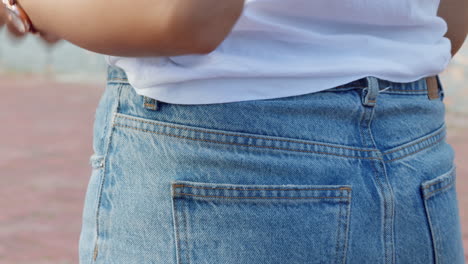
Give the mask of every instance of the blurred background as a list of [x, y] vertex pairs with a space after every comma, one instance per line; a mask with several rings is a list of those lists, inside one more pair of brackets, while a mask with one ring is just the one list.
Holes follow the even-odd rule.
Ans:
[[[0, 31], [0, 121], [1, 125], [0, 138], [0, 264], [63, 264], [78, 263], [78, 243], [81, 224], [81, 215], [87, 183], [91, 172], [88, 161], [92, 152], [92, 129], [94, 118], [94, 112], [106, 82], [106, 64], [103, 56], [83, 50], [65, 42], [60, 43], [51, 48], [32, 37], [17, 42], [8, 37], [5, 30]], [[457, 187], [464, 238], [466, 259], [468, 260], [468, 161], [468, 77], [468, 42], [456, 56], [447, 69], [440, 75], [446, 96], [448, 139], [456, 151], [457, 175]]]

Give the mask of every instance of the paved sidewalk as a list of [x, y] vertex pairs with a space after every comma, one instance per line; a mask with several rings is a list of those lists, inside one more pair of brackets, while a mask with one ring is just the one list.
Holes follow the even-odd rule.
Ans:
[[92, 124], [97, 103], [103, 87], [92, 85], [60, 84], [37, 79], [18, 80], [0, 77], [1, 102], [0, 107], [0, 121], [2, 125], [0, 141], [0, 264], [77, 264], [77, 248], [80, 229], [82, 208], [87, 183], [90, 172], [88, 159], [92, 152]]
[[[36, 78], [17, 79], [0, 76], [0, 122], [2, 126], [0, 138], [0, 264], [67, 264], [78, 263], [77, 256], [82, 209], [86, 187], [90, 173], [88, 159], [92, 152], [92, 129], [95, 108], [105, 85], [84, 85], [56, 83]], [[465, 250], [468, 259], [468, 161], [468, 113], [449, 114], [447, 115], [449, 141], [454, 147], [457, 155], [458, 175], [457, 187], [464, 231]], [[465, 100], [468, 101], [468, 89], [466, 89]]]

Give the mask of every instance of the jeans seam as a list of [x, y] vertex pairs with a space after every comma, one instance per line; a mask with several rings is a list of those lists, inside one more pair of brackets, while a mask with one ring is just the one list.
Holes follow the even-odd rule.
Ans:
[[[99, 247], [98, 247], [100, 232], [100, 225], [99, 221], [100, 217], [100, 213], [102, 198], [102, 194], [106, 177], [106, 175], [108, 168], [108, 155], [110, 146], [112, 141], [112, 137], [114, 129], [115, 120], [115, 116], [113, 113], [111, 121], [110, 131], [107, 132], [108, 141], [106, 145], [106, 148], [104, 156], [103, 169], [101, 181], [99, 187], [98, 194], [99, 192], [98, 199], [96, 209], [96, 226], [95, 233], [96, 231], [95, 247], [95, 251], [93, 255], [92, 263], [96, 263], [95, 262], [99, 254]], [[120, 101], [121, 86], [118, 86], [117, 91], [117, 97], [115, 101], [115, 106], [112, 113], [118, 112]]]
[[343, 157], [361, 159], [373, 160], [377, 160], [380, 158], [370, 157], [366, 157], [350, 156], [324, 152], [315, 151], [299, 150], [295, 149], [283, 148], [265, 146], [261, 146], [242, 144], [234, 143], [219, 141], [202, 139], [198, 139], [187, 137], [180, 136], [148, 130], [122, 125], [117, 123], [113, 125], [115, 126], [113, 127], [121, 127], [135, 130], [145, 132], [168, 136], [196, 141], [200, 141], [207, 142], [222, 144], [231, 145], [235, 145], [248, 147], [261, 148], [276, 149], [281, 150], [298, 152], [311, 153], [336, 156]]
[[427, 199], [423, 199], [424, 207], [426, 213], [426, 217], [428, 222], [428, 226], [431, 237], [433, 253], [434, 261], [437, 264], [438, 262], [437, 245], [435, 237], [434, 230], [431, 219], [431, 215], [429, 209], [429, 207], [427, 203]]
[[329, 188], [304, 188], [294, 189], [274, 188], [270, 188], [272, 189], [266, 188], [253, 189], [249, 188], [246, 189], [242, 188], [238, 188], [232, 187], [232, 188], [212, 187], [206, 187], [196, 186], [185, 184], [174, 184], [173, 186], [174, 188], [185, 187], [199, 189], [208, 189], [212, 190], [212, 189], [233, 190], [240, 190], [245, 191], [243, 190], [251, 191], [258, 190], [265, 191], [263, 190], [283, 191], [288, 191], [290, 190], [295, 191], [300, 190], [298, 191], [307, 190], [345, 190], [349, 191], [352, 189], [347, 187]]
[[178, 213], [176, 209], [177, 205], [177, 201], [176, 199], [172, 199], [173, 211], [172, 209], [174, 216], [174, 228], [175, 232], [176, 250], [176, 258], [177, 264], [181, 264], [181, 254], [180, 237], [179, 228], [180, 230], [179, 224], [180, 226], [179, 220]]
[[346, 222], [346, 227], [344, 231], [344, 243], [342, 260], [342, 264], [344, 264], [346, 263], [347, 251], [349, 240], [348, 235], [349, 237], [349, 230], [351, 223], [350, 224], [351, 218], [350, 218], [352, 207], [352, 194], [350, 193], [348, 197], [347, 205], [346, 210], [346, 217], [345, 224]]
[[126, 82], [128, 83], [128, 79], [122, 78], [112, 78], [107, 81], [108, 83], [111, 82], [117, 82], [121, 81]]
[[186, 256], [186, 264], [190, 264], [190, 257], [189, 259], [190, 254], [188, 236], [189, 233], [188, 228], [187, 211], [186, 213], [187, 209], [186, 207], [184, 208], [183, 209], [183, 214], [185, 230], [185, 234], [186, 250], [185, 248]]
[[[384, 252], [385, 263], [388, 264], [387, 247], [385, 244], [387, 232], [386, 229], [386, 220], [388, 212], [388, 208], [393, 200], [394, 199], [392, 193], [391, 187], [389, 184], [389, 192], [391, 196], [391, 200], [387, 201], [385, 197], [385, 187], [383, 182], [379, 176], [379, 173], [374, 162], [372, 162], [372, 168], [379, 186], [380, 186], [382, 194], [384, 207], [383, 224], [382, 229], [383, 227], [384, 241]], [[394, 216], [393, 215], [394, 208], [392, 208], [392, 212], [391, 219], [393, 220]], [[392, 262], [389, 263], [394, 263], [393, 253], [394, 249], [392, 252]], [[393, 231], [391, 237], [393, 238]], [[394, 225], [394, 221], [392, 221], [393, 223]], [[384, 164], [381, 165], [384, 166]]]
[[445, 178], [447, 179], [442, 179], [432, 183], [422, 188], [425, 189], [430, 188], [431, 186], [442, 183], [448, 181], [452, 180], [449, 178]]
[[216, 198], [237, 199], [345, 199], [349, 200], [349, 197], [345, 196], [325, 197], [317, 197], [313, 196], [307, 197], [284, 197], [272, 196], [268, 197], [262, 196], [226, 196], [206, 195], [193, 194], [183, 193], [178, 193], [178, 195], [186, 196], [201, 197]]
[[[391, 228], [390, 232], [392, 249], [391, 252], [391, 263], [394, 264], [396, 263], [395, 248], [395, 198], [393, 189], [391, 184], [389, 181], [388, 188], [388, 189], [390, 197], [389, 205], [391, 208], [390, 213], [391, 225], [390, 229]], [[384, 174], [386, 179], [388, 179], [388, 176], [386, 168], [385, 163], [382, 158], [381, 163], [382, 164], [380, 164], [383, 170], [382, 170]]]
[[358, 93], [359, 98], [361, 102], [361, 109], [362, 109], [358, 125], [361, 138], [361, 142], [363, 146], [368, 147], [367, 140], [365, 136], [364, 137], [363, 126], [364, 120], [366, 113], [367, 110], [365, 106], [362, 105], [362, 102], [364, 102], [364, 93], [366, 93], [368, 88], [363, 88], [365, 89], [361, 90], [361, 93]]
[[[176, 129], [185, 130], [204, 133], [211, 134], [228, 136], [241, 137], [266, 140], [264, 139], [275, 141], [295, 143], [310, 145], [321, 146], [329, 147], [339, 149], [344, 149], [363, 152], [375, 152], [375, 150], [365, 149], [360, 149], [348, 147], [336, 146], [323, 143], [318, 143], [304, 142], [297, 140], [278, 139], [274, 139], [266, 137], [259, 137], [244, 135], [235, 134], [235, 133], [231, 134], [219, 132], [215, 132], [198, 129], [187, 128], [174, 126], [164, 124], [160, 124], [153, 122], [135, 119], [127, 116], [119, 115], [118, 118], [121, 118], [153, 125], [172, 128]], [[123, 125], [117, 124], [121, 126]]]
[[340, 241], [341, 231], [341, 226], [342, 210], [342, 206], [344, 206], [340, 204], [339, 207], [340, 208], [339, 211], [338, 221], [337, 234], [337, 239], [336, 246], [335, 250], [337, 259], [336, 262], [337, 263], [338, 263], [338, 259], [340, 254], [338, 254]]
[[386, 91], [391, 91], [406, 92], [410, 92], [408, 93], [415, 92], [427, 92], [427, 89], [417, 89], [411, 90], [395, 89], [390, 89]]
[[433, 143], [427, 146], [410, 153], [407, 154], [403, 156], [386, 161], [383, 162], [388, 163], [389, 163], [394, 161], [402, 159], [415, 154], [422, 151], [434, 146], [438, 144], [444, 140], [443, 136], [442, 138], [441, 138]]
[[157, 106], [155, 104], [145, 103], [144, 106], [153, 108], [153, 107]]
[[425, 194], [426, 199], [427, 199], [431, 198], [434, 194], [438, 193], [455, 185], [454, 184], [453, 182], [449, 184], [439, 188], [429, 193]]
[[409, 145], [403, 146], [400, 147], [390, 151], [382, 153], [384, 154], [382, 155], [388, 155], [401, 150], [418, 144], [428, 140], [439, 135], [445, 131], [443, 130], [441, 130], [435, 134], [432, 135], [428, 137], [424, 137], [421, 139], [417, 140]]

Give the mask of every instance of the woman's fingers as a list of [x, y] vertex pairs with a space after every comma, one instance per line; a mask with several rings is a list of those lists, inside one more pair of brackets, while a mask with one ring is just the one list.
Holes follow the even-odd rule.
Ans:
[[14, 24], [8, 23], [7, 22], [7, 27], [10, 34], [16, 38], [21, 38], [25, 36], [25, 33], [20, 32], [15, 26], [12, 25]]
[[[12, 23], [8, 21], [7, 16], [7, 12], [6, 8], [1, 5], [0, 6], [0, 30], [3, 26], [7, 25], [6, 26], [10, 35], [17, 39], [23, 38], [28, 33], [24, 33], [18, 30]], [[37, 36], [39, 37], [45, 42], [50, 45], [52, 45], [60, 41], [61, 39], [55, 36], [48, 34], [42, 33], [38, 33]]]
[[21, 38], [25, 36], [25, 33], [20, 32], [13, 24], [8, 21], [8, 14], [6, 9], [2, 4], [0, 7], [0, 28], [6, 25], [7, 29], [10, 34], [11, 35], [16, 38]]
[[20, 38], [24, 36], [25, 34], [21, 32], [8, 21], [7, 16], [8, 16], [6, 8], [2, 5], [0, 8], [0, 27], [2, 27], [5, 25], [6, 25], [8, 30], [11, 35], [17, 38]]

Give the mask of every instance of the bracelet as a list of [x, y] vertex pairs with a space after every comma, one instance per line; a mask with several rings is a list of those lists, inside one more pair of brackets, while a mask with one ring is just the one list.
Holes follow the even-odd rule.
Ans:
[[25, 11], [16, 0], [2, 0], [3, 4], [7, 11], [8, 15], [8, 19], [11, 24], [16, 27], [17, 30], [22, 33], [38, 33], [37, 31], [32, 24], [32, 23], [29, 17]]

